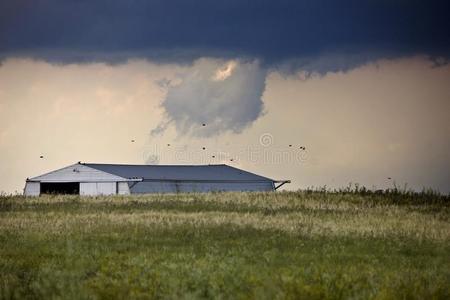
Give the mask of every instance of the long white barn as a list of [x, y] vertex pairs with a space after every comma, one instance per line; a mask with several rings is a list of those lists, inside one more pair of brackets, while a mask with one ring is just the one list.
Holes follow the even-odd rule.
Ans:
[[129, 165], [84, 163], [80, 162], [39, 176], [27, 179], [23, 195], [30, 196], [38, 196], [42, 194], [76, 194], [90, 196], [100, 195], [160, 193], [231, 191], [274, 191], [286, 183], [291, 182], [286, 180], [278, 181], [226, 165]]

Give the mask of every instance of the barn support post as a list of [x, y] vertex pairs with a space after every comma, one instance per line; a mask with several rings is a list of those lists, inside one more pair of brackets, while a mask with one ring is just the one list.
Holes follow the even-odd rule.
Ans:
[[276, 190], [282, 186], [287, 183], [291, 183], [291, 181], [289, 180], [283, 180], [281, 181], [274, 181], [274, 183], [280, 183], [279, 185], [275, 186], [275, 190]]

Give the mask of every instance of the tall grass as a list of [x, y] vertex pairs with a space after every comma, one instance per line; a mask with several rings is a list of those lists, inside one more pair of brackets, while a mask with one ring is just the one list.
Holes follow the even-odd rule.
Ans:
[[398, 189], [374, 192], [359, 188], [331, 192], [324, 189], [298, 192], [262, 193], [226, 193], [96, 197], [60, 196], [56, 195], [33, 198], [18, 196], [0, 196], [0, 299], [33, 298], [100, 299], [123, 298], [240, 298], [385, 299], [400, 298], [423, 299], [450, 299], [450, 197], [427, 191], [416, 193]]

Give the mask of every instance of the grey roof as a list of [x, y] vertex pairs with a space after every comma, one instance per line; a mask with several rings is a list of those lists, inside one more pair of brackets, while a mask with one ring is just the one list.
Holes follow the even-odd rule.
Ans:
[[223, 164], [219, 165], [132, 165], [110, 164], [83, 163], [83, 165], [112, 174], [120, 176], [124, 178], [142, 178], [145, 180], [175, 180], [198, 181], [273, 181], [275, 180]]

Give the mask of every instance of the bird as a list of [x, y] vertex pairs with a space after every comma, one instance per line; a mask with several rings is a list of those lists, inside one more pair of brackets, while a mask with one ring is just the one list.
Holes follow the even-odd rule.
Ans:
[[234, 159], [230, 159], [231, 163], [233, 160]]
[[215, 155], [213, 155], [212, 158], [215, 158]]
[[289, 147], [292, 147], [292, 144], [289, 144]]
[[45, 157], [43, 156], [42, 154], [40, 157], [41, 159]]
[[135, 141], [136, 140], [132, 139], [131, 142], [134, 143]]
[[204, 150], [207, 148], [203, 147], [201, 148]]
[[167, 146], [170, 146], [170, 144], [167, 144]]
[[389, 177], [386, 179], [390, 180], [393, 178]]
[[205, 122], [204, 124], [203, 122], [202, 126], [206, 126]]

